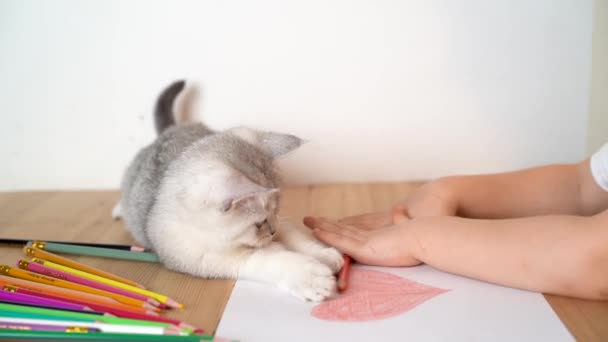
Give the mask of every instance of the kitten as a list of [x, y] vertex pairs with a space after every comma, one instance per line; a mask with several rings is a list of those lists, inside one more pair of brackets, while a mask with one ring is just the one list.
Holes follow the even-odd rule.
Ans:
[[292, 135], [261, 131], [243, 127], [232, 128], [222, 132], [212, 131], [201, 123], [176, 124], [173, 112], [174, 101], [186, 85], [184, 81], [177, 81], [164, 90], [158, 98], [155, 109], [155, 121], [158, 138], [138, 153], [126, 171], [121, 185], [122, 197], [112, 212], [115, 218], [124, 217], [127, 228], [138, 243], [155, 251], [167, 268], [201, 277], [215, 278], [248, 279], [274, 284], [305, 300], [320, 301], [333, 294], [336, 284], [334, 274], [342, 267], [343, 259], [339, 252], [318, 242], [311, 234], [285, 222], [280, 222], [278, 216], [279, 203], [278, 174], [274, 163], [275, 159], [298, 148], [303, 141]]

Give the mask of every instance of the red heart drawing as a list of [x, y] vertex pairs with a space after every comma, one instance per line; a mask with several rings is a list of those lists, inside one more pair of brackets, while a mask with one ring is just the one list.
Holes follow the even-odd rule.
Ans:
[[403, 278], [389, 273], [357, 268], [352, 268], [349, 280], [349, 286], [339, 298], [327, 301], [316, 306], [311, 310], [311, 315], [319, 319], [333, 321], [362, 321], [377, 320], [395, 316], [406, 312], [437, 295], [444, 293], [449, 290], [436, 288]]

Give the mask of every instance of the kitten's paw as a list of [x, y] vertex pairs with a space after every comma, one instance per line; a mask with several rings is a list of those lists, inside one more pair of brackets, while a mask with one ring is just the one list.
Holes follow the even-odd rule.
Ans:
[[304, 300], [318, 302], [323, 300], [335, 293], [336, 285], [336, 280], [331, 269], [326, 265], [311, 257], [303, 256], [289, 266], [289, 273], [286, 275], [285, 284], [288, 290], [296, 296]]
[[343, 267], [344, 261], [343, 255], [339, 251], [332, 247], [325, 247], [318, 250], [313, 256], [326, 265], [331, 269], [333, 273], [337, 273]]
[[122, 218], [122, 214], [121, 201], [119, 201], [114, 207], [112, 210], [112, 218], [115, 220], [119, 220]]

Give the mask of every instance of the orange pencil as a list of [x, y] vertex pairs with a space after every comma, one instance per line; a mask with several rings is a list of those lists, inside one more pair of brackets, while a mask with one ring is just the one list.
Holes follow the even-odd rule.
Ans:
[[48, 277], [40, 274], [11, 267], [7, 265], [0, 265], [0, 274], [8, 275], [12, 277], [24, 279], [55, 286], [104, 296], [109, 297], [121, 303], [149, 309], [156, 308], [150, 304], [137, 299], [132, 298], [111, 292], [98, 289], [66, 281], [56, 278]]
[[0, 275], [0, 285], [16, 285], [42, 291], [60, 291], [67, 294], [76, 295], [82, 296], [84, 298], [88, 298], [95, 299], [101, 301], [113, 303], [119, 303], [113, 299], [98, 295], [78, 291], [65, 288], [62, 288], [28, 280], [2, 275]]
[[71, 298], [68, 298], [51, 294], [45, 292], [41, 292], [32, 290], [16, 286], [8, 285], [1, 288], [5, 291], [26, 295], [54, 300], [58, 300], [75, 304], [84, 306], [96, 311], [104, 312], [116, 315], [117, 313], [129, 315], [135, 315], [152, 316], [157, 317], [159, 314], [152, 311], [149, 311], [144, 314], [138, 312], [134, 312], [130, 310], [117, 309], [116, 307], [108, 305], [93, 303], [89, 301], [82, 301]]
[[85, 272], [97, 275], [104, 278], [110, 279], [126, 284], [144, 289], [144, 286], [128, 279], [123, 278], [115, 275], [95, 268], [87, 265], [82, 264], [77, 262], [57, 255], [44, 250], [29, 246], [25, 246], [23, 250], [28, 256], [42, 259], [66, 266]]
[[139, 313], [147, 314], [151, 311], [159, 313], [160, 309], [150, 310], [143, 308], [119, 303], [113, 299], [92, 294], [57, 287], [10, 277], [0, 276], [0, 287], [15, 287], [45, 293], [47, 294], [88, 303], [96, 304], [113, 307], [119, 309]]
[[347, 282], [350, 270], [351, 262], [351, 257], [345, 254], [343, 256], [344, 260], [344, 264], [339, 274], [338, 281], [338, 289], [340, 292], [345, 291], [348, 285], [348, 282]]

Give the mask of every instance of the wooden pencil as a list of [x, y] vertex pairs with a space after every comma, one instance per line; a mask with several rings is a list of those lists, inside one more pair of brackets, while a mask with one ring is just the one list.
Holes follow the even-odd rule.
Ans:
[[120, 303], [112, 298], [90, 293], [83, 292], [65, 288], [49, 285], [43, 283], [30, 281], [28, 280], [0, 275], [0, 286], [7, 287], [12, 287], [18, 290], [23, 289], [30, 291], [43, 292], [51, 295], [75, 300], [87, 303], [110, 306], [119, 309], [141, 313], [148, 313], [148, 311], [160, 312], [159, 308], [149, 309]]
[[58, 279], [64, 280], [71, 283], [83, 285], [89, 287], [94, 288], [128, 297], [147, 302], [155, 306], [159, 305], [158, 301], [150, 297], [116, 287], [93, 280], [78, 276], [65, 272], [48, 267], [36, 262], [32, 262], [22, 259], [17, 262], [19, 268]]
[[162, 303], [164, 303], [173, 308], [183, 308], [183, 305], [165, 295], [160, 294], [152, 291], [143, 289], [126, 284], [110, 279], [78, 270], [62, 265], [61, 265], [48, 261], [35, 258], [32, 261], [56, 270], [70, 274], [77, 277], [88, 279], [95, 282], [100, 282], [109, 286], [116, 287], [131, 292], [137, 293], [148, 297], [153, 298]]
[[92, 309], [98, 311], [107, 312], [121, 317], [128, 314], [146, 316], [158, 316], [157, 312], [142, 309], [145, 312], [136, 311], [133, 309], [140, 309], [135, 307], [127, 306], [127, 309], [114, 305], [94, 303], [88, 301], [76, 300], [78, 299], [64, 297], [42, 292], [21, 288], [14, 286], [4, 286], [3, 289], [9, 291], [45, 298], [57, 300], [61, 300], [90, 307]]
[[[48, 318], [67, 320], [79, 320], [94, 321], [106, 323], [132, 325], [168, 327], [179, 328], [179, 327], [169, 323], [135, 319], [116, 317], [106, 314], [102, 315], [89, 313], [75, 312], [26, 306], [0, 303], [0, 317], [8, 317], [15, 316], [10, 313], [17, 313], [19, 317], [27, 316], [31, 317], [36, 316], [42, 318], [41, 316], [45, 316]], [[181, 329], [185, 331], [188, 329]]]
[[74, 245], [35, 241], [30, 244], [34, 247], [52, 252], [70, 254], [83, 255], [117, 259], [157, 263], [161, 261], [156, 254], [148, 252], [134, 252], [121, 250]]
[[164, 335], [121, 334], [119, 333], [85, 333], [83, 334], [70, 332], [44, 331], [36, 331], [12, 329], [0, 329], [0, 334], [8, 338], [12, 338], [16, 340], [42, 340], [65, 341], [71, 340], [84, 341], [95, 341], [99, 342], [106, 341], [114, 341], [133, 342], [137, 341], [154, 342], [209, 342], [218, 341], [237, 342], [239, 341], [218, 337], [199, 335], [184, 336]]
[[97, 328], [88, 328], [80, 326], [60, 325], [52, 325], [25, 323], [17, 323], [7, 320], [2, 320], [0, 323], [0, 329], [12, 329], [16, 330], [39, 331], [56, 331], [60, 332], [81, 333], [98, 332], [101, 331]]
[[338, 281], [338, 290], [341, 292], [346, 290], [348, 286], [348, 278], [350, 271], [351, 263], [351, 259], [349, 255], [344, 254], [343, 259], [344, 257], [344, 264], [339, 274]]
[[[60, 241], [44, 240], [44, 242], [65, 244], [74, 245], [93, 247], [113, 249], [123, 250], [128, 251], [141, 252], [145, 251], [145, 248], [139, 246], [133, 245], [108, 244], [104, 243], [77, 242], [71, 241]], [[4, 238], [0, 240], [0, 244], [11, 245], [19, 245], [23, 246], [30, 242], [38, 241], [34, 239], [8, 239]]]
[[85, 272], [97, 275], [105, 278], [110, 279], [126, 284], [144, 289], [144, 286], [133, 281], [118, 276], [72, 260], [65, 258], [44, 250], [29, 246], [25, 246], [23, 250], [29, 256], [49, 261], [76, 269]]
[[66, 288], [62, 288], [37, 282], [20, 278], [12, 277], [0, 274], [0, 286], [15, 286], [43, 292], [52, 293], [62, 296], [75, 296], [78, 298], [85, 298], [88, 300], [94, 300], [103, 302], [120, 304], [118, 302], [111, 298], [95, 294], [87, 293]]
[[50, 308], [64, 310], [83, 311], [94, 311], [89, 307], [84, 305], [72, 303], [67, 301], [47, 298], [9, 291], [3, 290], [5, 291], [0, 291], [0, 302], [16, 304], [27, 305]]
[[60, 326], [68, 325], [75, 326], [75, 325], [80, 326], [99, 329], [103, 332], [114, 333], [140, 334], [155, 335], [179, 335], [179, 331], [170, 327], [144, 326], [117, 324], [106, 323], [88, 322], [73, 320], [75, 321], [61, 321], [49, 319], [19, 318], [13, 318], [5, 317], [1, 320], [8, 322], [31, 324], [40, 324]]
[[46, 284], [88, 293], [96, 294], [109, 297], [121, 303], [145, 308], [149, 309], [154, 307], [152, 304], [136, 299], [118, 294], [79, 284], [77, 284], [59, 279], [45, 276], [37, 273], [31, 272], [5, 265], [0, 265], [0, 274]]

